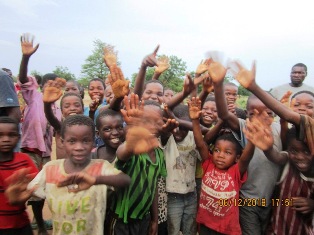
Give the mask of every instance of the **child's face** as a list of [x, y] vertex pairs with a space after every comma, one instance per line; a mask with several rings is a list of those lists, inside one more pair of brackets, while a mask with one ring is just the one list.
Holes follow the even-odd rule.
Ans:
[[314, 115], [314, 97], [309, 94], [305, 93], [301, 93], [295, 97], [295, 102], [293, 105], [293, 111], [303, 115], [307, 115], [311, 117], [313, 117]]
[[104, 142], [105, 146], [109, 146], [114, 149], [117, 149], [120, 144], [124, 141], [125, 137], [125, 130], [123, 126], [123, 121], [121, 116], [105, 116], [100, 119], [100, 127], [99, 131], [98, 129], [99, 135]]
[[78, 165], [82, 165], [86, 164], [87, 161], [89, 161], [91, 152], [93, 148], [94, 141], [94, 137], [90, 126], [82, 125], [75, 125], [71, 126], [67, 126], [64, 135], [64, 139], [62, 140], [64, 147], [65, 150], [68, 157], [72, 163]]
[[0, 123], [0, 152], [12, 152], [19, 140], [20, 136], [17, 129], [16, 125], [11, 123]]
[[305, 173], [309, 172], [311, 168], [312, 161], [312, 157], [309, 150], [307, 146], [304, 142], [296, 140], [297, 139], [291, 139], [289, 143], [287, 151], [288, 151], [289, 157], [289, 158], [293, 164], [300, 172]]
[[109, 104], [112, 99], [114, 98], [114, 94], [111, 86], [109, 85], [110, 86], [106, 86], [106, 88], [104, 94], [107, 104]]
[[225, 94], [227, 102], [227, 104], [233, 104], [235, 103], [237, 99], [238, 89], [236, 86], [228, 85], [226, 85], [224, 91], [225, 89]]
[[174, 92], [173, 91], [168, 89], [169, 90], [166, 90], [164, 91], [163, 102], [167, 103], [167, 102], [171, 100], [171, 99], [174, 95]]
[[202, 109], [202, 113], [201, 117], [202, 121], [205, 126], [211, 126], [217, 119], [218, 118], [217, 113], [216, 103], [212, 101], [209, 101], [205, 102], [203, 107]]
[[227, 140], [220, 140], [216, 141], [213, 153], [213, 162], [218, 169], [225, 170], [227, 169], [234, 164], [239, 156], [237, 153], [236, 148], [236, 146], [231, 142]]
[[81, 101], [78, 97], [74, 96], [68, 96], [64, 98], [63, 97], [61, 109], [63, 117], [68, 117], [69, 115], [82, 114], [83, 114], [83, 108], [81, 102]]
[[91, 99], [93, 100], [98, 99], [102, 101], [104, 97], [104, 88], [103, 84], [99, 81], [91, 81], [89, 86], [88, 89], [88, 93]]
[[163, 86], [161, 84], [157, 83], [150, 83], [148, 84], [147, 84], [142, 96], [142, 99], [145, 100], [152, 100], [158, 102], [159, 102], [158, 97], [161, 101], [163, 97]]
[[189, 131], [183, 128], [177, 127], [179, 128], [177, 128], [175, 133], [173, 133], [173, 136], [176, 142], [182, 142], [188, 134]]
[[252, 98], [247, 105], [247, 115], [250, 120], [255, 115], [254, 111], [255, 109], [260, 113], [257, 115], [262, 115], [262, 114], [265, 110], [268, 115], [266, 119], [264, 121], [269, 124], [271, 124], [272, 123], [274, 119], [274, 115], [273, 111], [267, 108], [259, 99], [255, 98]]
[[64, 93], [69, 93], [67, 92], [75, 93], [80, 95], [80, 91], [78, 87], [72, 82], [66, 82], [65, 89]]

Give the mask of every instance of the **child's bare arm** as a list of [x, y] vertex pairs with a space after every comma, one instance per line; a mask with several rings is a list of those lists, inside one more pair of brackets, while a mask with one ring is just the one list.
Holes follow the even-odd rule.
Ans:
[[313, 213], [314, 211], [314, 200], [312, 198], [298, 197], [294, 197], [293, 200], [293, 209], [300, 213], [305, 214]]
[[154, 198], [152, 203], [150, 213], [151, 211], [151, 223], [149, 229], [149, 235], [157, 235], [158, 229], [158, 188], [156, 187]]
[[139, 95], [140, 99], [142, 97], [145, 79], [145, 76], [147, 67], [152, 67], [157, 65], [156, 55], [158, 51], [159, 47], [159, 45], [158, 45], [152, 54], [150, 54], [143, 59], [140, 69], [135, 81], [134, 89], [134, 93]]
[[22, 54], [22, 58], [20, 66], [19, 75], [19, 81], [23, 84], [27, 82], [28, 82], [27, 73], [28, 69], [28, 65], [29, 59], [33, 53], [34, 54], [36, 52], [39, 46], [39, 44], [38, 43], [35, 47], [33, 46], [34, 36], [33, 36], [29, 34], [23, 34], [21, 37], [21, 44]]
[[195, 143], [198, 150], [202, 159], [205, 160], [208, 158], [208, 149], [206, 144], [203, 139], [201, 131], [199, 119], [201, 114], [201, 102], [198, 97], [193, 97], [192, 100], [188, 101], [189, 110], [189, 114], [192, 121], [193, 127], [193, 131]]
[[85, 172], [79, 172], [77, 173], [69, 174], [63, 179], [58, 182], [57, 186], [60, 187], [72, 185], [76, 185], [76, 187], [69, 187], [68, 191], [71, 192], [77, 192], [89, 189], [91, 186], [100, 184], [104, 184], [116, 187], [125, 187], [129, 185], [131, 181], [130, 177], [122, 172], [116, 175], [106, 175], [92, 176]]
[[174, 96], [173, 96], [171, 100], [166, 103], [169, 109], [172, 109], [181, 103], [195, 88], [195, 85], [190, 75], [188, 73], [184, 81], [183, 91], [182, 91], [178, 93]]
[[234, 74], [237, 81], [245, 88], [249, 90], [261, 100], [268, 108], [272, 110], [281, 118], [288, 121], [289, 122], [296, 125], [300, 125], [300, 122], [301, 118], [299, 114], [291, 110], [287, 107], [281, 103], [259, 87], [255, 80], [256, 69], [255, 62], [253, 62], [252, 68], [250, 71], [243, 67], [239, 61], [234, 61], [233, 63], [238, 71], [234, 71]]
[[205, 135], [204, 138], [204, 140], [208, 145], [213, 143], [213, 142], [218, 135], [223, 126], [224, 123], [223, 122], [221, 119], [218, 119], [218, 121], [213, 128], [209, 129]]

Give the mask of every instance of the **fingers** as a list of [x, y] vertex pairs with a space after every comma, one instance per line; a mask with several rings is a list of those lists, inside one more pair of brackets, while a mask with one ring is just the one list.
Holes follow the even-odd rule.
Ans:
[[154, 51], [153, 54], [156, 56], [159, 49], [160, 45], [157, 45], [157, 46]]
[[252, 74], [254, 77], [255, 79], [256, 71], [256, 63], [255, 59], [252, 63], [251, 70]]

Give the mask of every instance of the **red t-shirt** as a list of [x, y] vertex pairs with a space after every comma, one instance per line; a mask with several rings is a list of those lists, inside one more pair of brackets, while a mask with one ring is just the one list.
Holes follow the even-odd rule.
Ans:
[[12, 175], [16, 171], [23, 168], [30, 168], [30, 173], [39, 173], [35, 165], [31, 159], [27, 154], [21, 153], [14, 153], [13, 160], [4, 162], [0, 162], [0, 229], [19, 228], [23, 227], [30, 223], [26, 210], [24, 203], [23, 205], [13, 206], [9, 204], [7, 199], [4, 193], [7, 187], [7, 182], [6, 184], [5, 179]]
[[[237, 205], [237, 201], [239, 198], [239, 192], [241, 185], [247, 180], [247, 173], [241, 178], [238, 164], [234, 164], [228, 170], [221, 170], [215, 167], [211, 158], [204, 161], [202, 165], [204, 173], [202, 180], [202, 185], [200, 197], [199, 207], [197, 215], [197, 222], [207, 227], [220, 233], [238, 235], [236, 234], [241, 234], [241, 230], [239, 222], [239, 209]], [[223, 204], [223, 202], [228, 202], [227, 204]]]

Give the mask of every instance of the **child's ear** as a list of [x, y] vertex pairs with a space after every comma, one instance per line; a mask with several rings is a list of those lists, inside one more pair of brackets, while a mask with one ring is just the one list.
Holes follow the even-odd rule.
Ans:
[[237, 163], [239, 160], [241, 156], [239, 153], [238, 155], [236, 155], [235, 163]]

